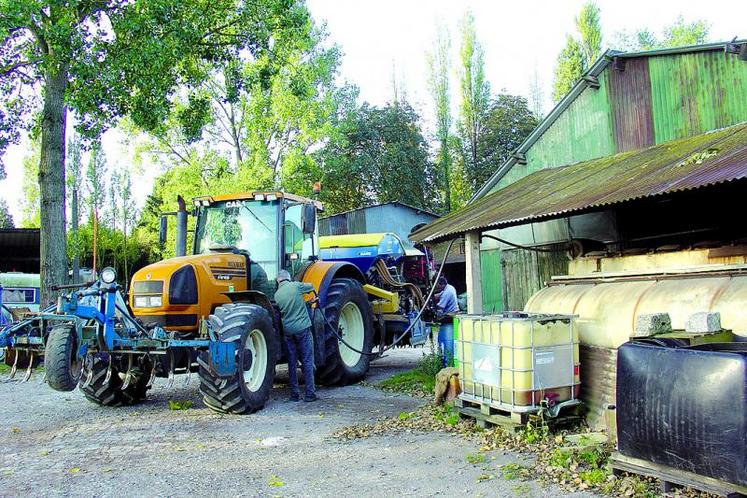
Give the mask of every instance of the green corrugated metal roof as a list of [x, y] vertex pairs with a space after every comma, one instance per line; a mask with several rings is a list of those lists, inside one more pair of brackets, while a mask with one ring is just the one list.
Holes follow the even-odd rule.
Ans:
[[409, 237], [415, 242], [444, 240], [470, 231], [522, 224], [542, 219], [557, 218], [573, 213], [597, 209], [604, 206], [641, 198], [691, 189], [747, 177], [747, 123], [728, 128], [668, 142], [647, 148], [556, 168], [540, 170], [451, 214], [429, 224]]

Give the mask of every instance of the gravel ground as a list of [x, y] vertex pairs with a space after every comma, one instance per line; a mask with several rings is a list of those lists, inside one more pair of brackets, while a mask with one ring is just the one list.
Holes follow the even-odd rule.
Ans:
[[[496, 452], [488, 455], [486, 464], [474, 465], [465, 462], [466, 455], [476, 453], [477, 447], [457, 437], [438, 433], [401, 433], [344, 442], [333, 439], [328, 435], [342, 427], [412, 410], [424, 401], [359, 385], [319, 390], [320, 401], [313, 403], [288, 403], [287, 370], [279, 366], [276, 386], [266, 409], [249, 416], [218, 416], [207, 409], [199, 399], [196, 374], [186, 387], [178, 377], [175, 387], [167, 391], [164, 379], [157, 379], [146, 403], [130, 408], [102, 408], [87, 402], [80, 392], [58, 393], [39, 383], [39, 374], [27, 383], [13, 381], [0, 384], [0, 496], [175, 496], [179, 495], [294, 496], [456, 496], [556, 496], [567, 493], [537, 484], [499, 478], [477, 483], [480, 474], [497, 473], [497, 467], [507, 463], [530, 463], [524, 456]], [[367, 381], [375, 382], [414, 365], [423, 350], [401, 349], [373, 363]], [[167, 400], [193, 400], [193, 408], [182, 411], [169, 411]], [[570, 496], [593, 496], [582, 493]]]

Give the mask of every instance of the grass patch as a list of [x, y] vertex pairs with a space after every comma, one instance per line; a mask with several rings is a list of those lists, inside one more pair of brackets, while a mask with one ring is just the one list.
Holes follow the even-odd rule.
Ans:
[[471, 464], [474, 465], [485, 462], [485, 457], [483, 454], [479, 453], [477, 454], [468, 454], [466, 457], [466, 461]]
[[440, 355], [434, 351], [429, 354], [425, 355], [418, 361], [417, 366], [411, 370], [395, 374], [391, 377], [380, 382], [377, 386], [383, 390], [425, 397], [432, 395], [434, 391], [436, 374], [442, 369], [442, 361]]
[[190, 400], [183, 401], [173, 400], [168, 400], [168, 404], [169, 410], [187, 410], [193, 406], [193, 402]]

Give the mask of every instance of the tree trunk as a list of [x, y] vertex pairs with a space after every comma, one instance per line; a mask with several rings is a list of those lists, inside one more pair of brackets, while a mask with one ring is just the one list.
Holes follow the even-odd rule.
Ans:
[[45, 306], [55, 301], [58, 293], [52, 290], [51, 286], [65, 283], [67, 271], [65, 217], [65, 144], [66, 108], [64, 100], [68, 77], [67, 68], [63, 66], [54, 73], [50, 72], [45, 78], [41, 133], [42, 140], [39, 170], [40, 204], [40, 250], [41, 304]]
[[72, 265], [72, 283], [76, 284], [80, 282], [79, 251], [79, 226], [78, 203], [78, 187], [74, 185], [72, 192], [71, 212], [72, 224], [72, 231], [75, 243], [74, 247]]

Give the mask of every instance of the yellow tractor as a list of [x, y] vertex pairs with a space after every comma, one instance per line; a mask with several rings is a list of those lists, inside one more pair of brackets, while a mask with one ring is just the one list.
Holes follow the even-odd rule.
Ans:
[[[327, 385], [344, 385], [360, 381], [366, 375], [375, 343], [380, 348], [398, 338], [386, 332], [384, 317], [403, 319], [402, 303], [411, 302], [406, 284], [387, 289], [368, 284], [368, 276], [356, 265], [347, 261], [321, 261], [318, 257], [320, 246], [315, 217], [322, 206], [318, 201], [282, 192], [254, 192], [243, 194], [198, 197], [193, 200], [196, 221], [191, 255], [185, 255], [187, 209], [181, 199], [177, 219], [177, 256], [145, 267], [133, 275], [129, 291], [129, 302], [134, 314], [146, 327], [162, 326], [175, 339], [188, 340], [205, 336], [208, 328], [217, 332], [221, 341], [237, 341], [238, 374], [230, 380], [209, 375], [200, 357], [188, 348], [159, 359], [155, 375], [173, 377], [174, 373], [200, 372], [200, 390], [206, 405], [219, 412], [240, 413], [255, 411], [264, 405], [273, 383], [275, 365], [285, 358], [282, 325], [273, 301], [277, 271], [287, 269], [295, 279], [313, 284], [326, 320], [314, 312], [314, 338], [317, 381]], [[409, 318], [415, 316], [407, 304]]]

